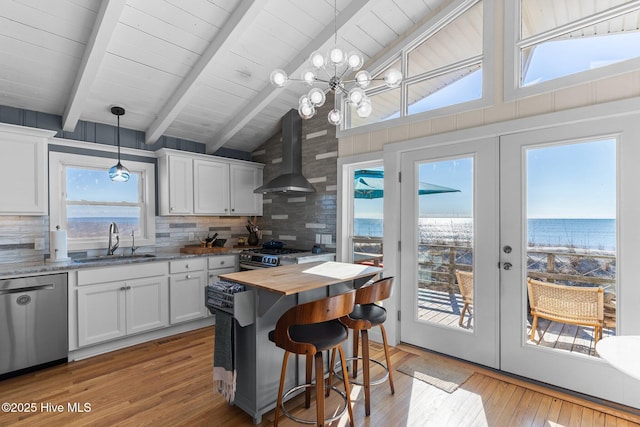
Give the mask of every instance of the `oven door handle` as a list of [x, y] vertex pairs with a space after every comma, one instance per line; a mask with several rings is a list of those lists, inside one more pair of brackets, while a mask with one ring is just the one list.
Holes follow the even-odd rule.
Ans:
[[271, 267], [265, 266], [260, 266], [256, 265], [244, 264], [240, 263], [242, 264], [239, 264], [239, 270], [242, 271], [254, 270], [257, 269], [269, 268]]

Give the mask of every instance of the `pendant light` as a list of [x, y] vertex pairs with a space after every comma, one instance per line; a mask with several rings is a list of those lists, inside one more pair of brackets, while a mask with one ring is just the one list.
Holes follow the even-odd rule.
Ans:
[[116, 106], [111, 107], [111, 113], [117, 116], [117, 135], [118, 157], [118, 163], [109, 169], [109, 176], [112, 181], [119, 182], [125, 182], [129, 180], [130, 174], [127, 168], [122, 165], [120, 159], [120, 116], [125, 114], [124, 108]]

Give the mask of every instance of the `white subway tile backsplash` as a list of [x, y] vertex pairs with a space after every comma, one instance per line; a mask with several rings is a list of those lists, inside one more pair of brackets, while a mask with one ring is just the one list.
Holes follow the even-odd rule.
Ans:
[[326, 224], [314, 223], [306, 223], [305, 226], [308, 229], [322, 229], [327, 228], [327, 226]]
[[288, 198], [287, 201], [289, 203], [303, 203], [307, 201], [306, 197], [296, 197], [294, 198]]
[[306, 137], [307, 140], [327, 135], [327, 131], [326, 129], [324, 130], [315, 132], [307, 134]]
[[313, 184], [316, 183], [326, 182], [327, 181], [327, 177], [325, 176], [321, 176], [323, 177], [308, 178], [309, 183]]
[[317, 161], [318, 160], [325, 159], [339, 156], [337, 151], [332, 151], [330, 152], [329, 152], [318, 154], [315, 156]]

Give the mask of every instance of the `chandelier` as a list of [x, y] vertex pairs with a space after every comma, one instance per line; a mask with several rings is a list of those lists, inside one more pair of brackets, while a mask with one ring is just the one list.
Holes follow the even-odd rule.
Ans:
[[[302, 72], [301, 79], [291, 78], [283, 69], [276, 69], [271, 72], [270, 81], [275, 87], [283, 87], [290, 81], [302, 82], [310, 86], [319, 84], [328, 86], [325, 88], [313, 87], [299, 98], [298, 114], [304, 119], [309, 119], [315, 116], [317, 109], [325, 104], [326, 94], [329, 90], [334, 93], [334, 107], [328, 114], [328, 120], [330, 124], [338, 126], [342, 123], [344, 115], [339, 107], [337, 93], [342, 94], [346, 99], [346, 103], [354, 106], [359, 117], [368, 118], [372, 112], [372, 103], [365, 90], [374, 80], [383, 80], [388, 88], [398, 88], [402, 81], [402, 73], [396, 69], [391, 68], [387, 70], [382, 79], [373, 79], [369, 72], [361, 69], [364, 63], [363, 55], [358, 51], [347, 52], [337, 45], [337, 8], [334, 0], [334, 46], [326, 55], [319, 51], [315, 51], [310, 55], [307, 66]], [[358, 71], [351, 80], [343, 79]]]

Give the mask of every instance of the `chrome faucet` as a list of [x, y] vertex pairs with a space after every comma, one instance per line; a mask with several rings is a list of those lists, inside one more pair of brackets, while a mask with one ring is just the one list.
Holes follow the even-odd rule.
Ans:
[[131, 251], [132, 255], [134, 255], [136, 250], [139, 248], [136, 246], [135, 245], [135, 239], [134, 230], [131, 231], [132, 242]]
[[[113, 255], [119, 245], [119, 232], [117, 224], [113, 221], [109, 226], [109, 231], [108, 246], [107, 255]], [[112, 239], [115, 234], [115, 243], [112, 243]]]

